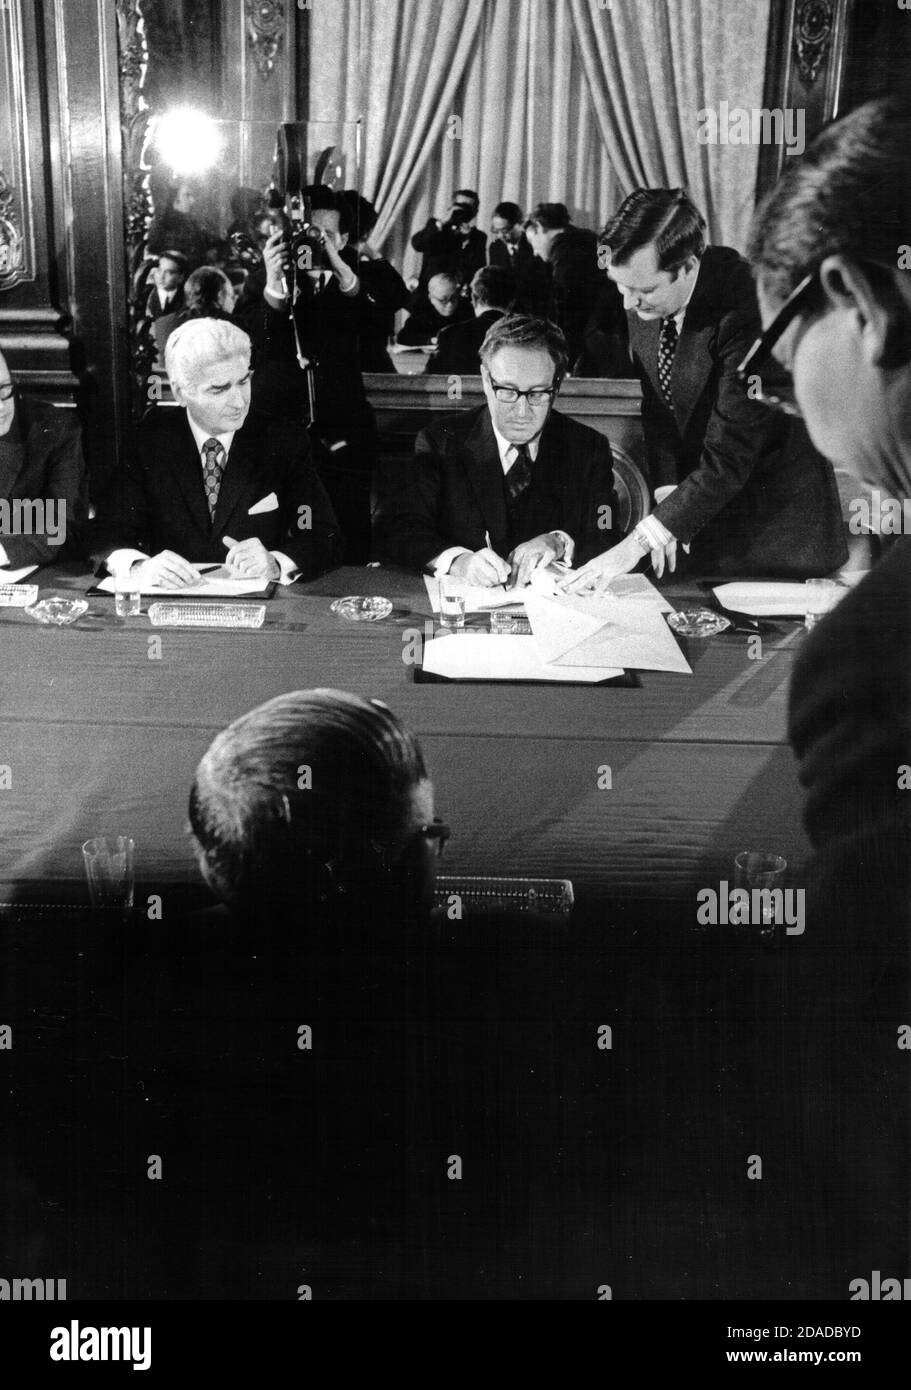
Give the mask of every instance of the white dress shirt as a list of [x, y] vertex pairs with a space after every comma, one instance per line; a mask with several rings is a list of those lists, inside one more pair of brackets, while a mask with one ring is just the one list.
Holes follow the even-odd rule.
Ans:
[[[434, 577], [439, 577], [448, 574], [454, 561], [461, 555], [475, 553], [463, 546], [455, 546], [447, 549], [428, 563]], [[504, 477], [507, 476], [518, 456], [519, 447], [504, 437], [491, 421]], [[564, 547], [563, 553], [560, 558], [567, 566], [571, 566], [574, 549], [574, 541], [565, 531], [555, 530], [549, 533], [558, 536], [562, 539]], [[540, 445], [540, 434], [526, 445], [531, 463], [536, 460]]]

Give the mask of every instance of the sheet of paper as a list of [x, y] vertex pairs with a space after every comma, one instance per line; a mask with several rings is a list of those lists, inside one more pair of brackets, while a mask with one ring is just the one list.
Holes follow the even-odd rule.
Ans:
[[615, 597], [655, 603], [662, 612], [674, 611], [673, 605], [644, 574], [628, 574], [617, 577], [609, 583], [609, 593]]
[[7, 584], [16, 583], [25, 578], [38, 568], [36, 564], [15, 569], [0, 568], [0, 583]]
[[518, 635], [497, 635], [461, 632], [431, 639], [424, 644], [423, 672], [455, 679], [521, 680], [591, 683], [623, 675], [622, 669], [583, 666], [559, 667], [543, 662], [533, 637]]
[[806, 591], [803, 582], [758, 581], [754, 582], [732, 582], [712, 588], [715, 596], [724, 608], [754, 616], [798, 616], [806, 614]]
[[[178, 589], [154, 585], [143, 585], [141, 591], [144, 596], [162, 596], [172, 598], [196, 597], [203, 598], [229, 597], [236, 598], [263, 593], [269, 582], [265, 580], [248, 580], [232, 578], [226, 567], [208, 568], [201, 564], [206, 571], [199, 583]], [[112, 594], [116, 592], [114, 577], [108, 577], [98, 583], [98, 590]]]
[[691, 674], [691, 669], [657, 605], [647, 600], [618, 599], [602, 595], [589, 598], [570, 597], [550, 598], [533, 596], [526, 597], [526, 607], [535, 641], [543, 660], [558, 667], [595, 666], [658, 670]]
[[[557, 585], [568, 572], [565, 568], [555, 566], [539, 569], [533, 573], [530, 585], [519, 588], [507, 588], [502, 585], [489, 587], [469, 585], [465, 586], [466, 602], [466, 612], [484, 612], [507, 606], [514, 606], [520, 612], [528, 593], [554, 594], [558, 592]], [[424, 581], [434, 614], [440, 612], [439, 580], [425, 574]]]

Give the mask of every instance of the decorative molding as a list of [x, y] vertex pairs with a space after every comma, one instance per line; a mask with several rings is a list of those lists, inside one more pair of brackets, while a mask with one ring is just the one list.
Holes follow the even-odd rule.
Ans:
[[270, 77], [274, 70], [285, 39], [285, 12], [282, 0], [246, 0], [247, 39], [261, 78], [265, 81]]
[[15, 191], [8, 181], [0, 165], [0, 290], [10, 287], [18, 281], [24, 262], [24, 246], [16, 203]]
[[801, 0], [797, 8], [794, 35], [794, 44], [799, 77], [806, 88], [812, 87], [827, 56], [832, 39], [835, 23], [835, 0]]
[[28, 118], [23, 65], [23, 40], [21, 7], [17, 0], [0, 5], [0, 291], [8, 290], [20, 281], [34, 279], [31, 228], [32, 211], [28, 180], [27, 129]]
[[116, 0], [124, 194], [125, 254], [128, 291], [128, 318], [130, 349], [130, 369], [133, 388], [133, 414], [139, 419], [147, 406], [147, 386], [156, 355], [155, 346], [143, 311], [142, 296], [136, 286], [136, 279], [143, 262], [146, 242], [153, 211], [147, 156], [151, 119], [151, 114], [144, 92], [149, 57], [142, 0]]

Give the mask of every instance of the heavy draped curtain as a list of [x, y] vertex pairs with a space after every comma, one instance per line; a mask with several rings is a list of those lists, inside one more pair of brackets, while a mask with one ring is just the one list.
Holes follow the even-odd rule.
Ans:
[[697, 142], [698, 111], [724, 101], [748, 109], [762, 105], [770, 0], [745, 6], [721, 0], [613, 0], [608, 8], [596, 0], [350, 0], [311, 8], [310, 83], [311, 145], [335, 141], [344, 148], [364, 194], [376, 204], [381, 216], [372, 241], [410, 274], [418, 261], [407, 245], [411, 232], [430, 215], [444, 211], [454, 187], [475, 186], [481, 195], [481, 226], [486, 226], [495, 203], [506, 198], [527, 208], [535, 201], [564, 201], [581, 224], [598, 227], [632, 187], [686, 184], [708, 218], [711, 240], [743, 247], [754, 201], [758, 148], [747, 145], [702, 145]]

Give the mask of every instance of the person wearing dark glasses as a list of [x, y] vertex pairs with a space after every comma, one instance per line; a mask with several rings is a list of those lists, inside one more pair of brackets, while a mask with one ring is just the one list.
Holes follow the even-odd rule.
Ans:
[[0, 351], [0, 584], [12, 569], [54, 563], [71, 555], [87, 516], [87, 482], [80, 427], [74, 411], [62, 409], [19, 392], [4, 356]]
[[732, 248], [706, 245], [706, 222], [683, 189], [640, 189], [631, 194], [604, 228], [600, 244], [608, 259], [606, 274], [622, 294], [628, 318], [633, 363], [643, 388], [642, 417], [654, 507], [627, 538], [591, 561], [567, 586], [576, 591], [599, 589], [648, 558], [657, 576], [681, 567], [682, 551], [690, 551], [689, 570], [705, 578], [714, 575], [805, 577], [830, 573], [847, 558], [837, 487], [831, 465], [811, 447], [802, 425], [764, 407], [752, 386], [741, 382], [736, 371], [761, 326], [749, 264]]
[[[790, 689], [789, 734], [806, 794], [804, 820], [814, 853], [800, 881], [806, 892], [806, 951], [790, 960], [788, 995], [796, 1020], [789, 1070], [798, 1055], [805, 1107], [789, 1120], [788, 1147], [818, 1161], [807, 1188], [829, 1256], [837, 1255], [843, 1270], [893, 1269], [907, 1277], [910, 1268], [907, 1223], [911, 1137], [908, 1079], [900, 1024], [911, 1016], [911, 585], [911, 538], [899, 534], [870, 571], [809, 634], [796, 662]], [[858, 499], [872, 488], [900, 503], [911, 495], [911, 272], [906, 259], [911, 225], [911, 112], [899, 101], [881, 100], [860, 107], [824, 130], [769, 195], [757, 214], [751, 248], [764, 330], [740, 365], [740, 374], [774, 410], [800, 411], [816, 447], [857, 480]], [[830, 1296], [851, 1297], [844, 1273]]]

